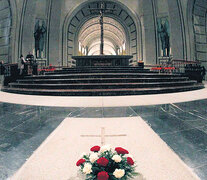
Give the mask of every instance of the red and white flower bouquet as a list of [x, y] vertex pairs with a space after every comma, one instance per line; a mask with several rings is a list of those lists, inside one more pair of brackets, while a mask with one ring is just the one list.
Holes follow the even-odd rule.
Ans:
[[135, 163], [132, 156], [131, 155], [130, 156], [128, 151], [120, 147], [115, 147], [117, 148], [113, 149], [108, 145], [104, 145], [106, 146], [98, 147], [100, 146], [95, 146], [91, 148], [91, 153], [87, 154], [83, 154], [81, 158], [76, 164], [76, 165], [80, 167], [81, 173], [85, 175], [86, 179], [87, 180], [127, 180], [136, 176], [140, 174], [135, 172]]

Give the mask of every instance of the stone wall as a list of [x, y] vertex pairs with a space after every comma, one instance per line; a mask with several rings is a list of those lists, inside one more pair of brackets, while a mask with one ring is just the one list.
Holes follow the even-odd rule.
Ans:
[[[159, 36], [157, 32], [157, 18], [163, 16], [169, 16], [171, 52], [174, 58], [179, 59], [199, 60], [206, 61], [207, 51], [206, 24], [206, 18], [207, 4], [206, 0], [195, 0], [195, 3], [191, 0], [130, 0], [130, 4], [128, 0], [118, 0], [119, 4], [125, 6], [128, 12], [132, 13], [135, 24], [137, 40], [132, 45], [131, 52], [134, 53], [137, 51], [137, 60], [143, 60], [148, 64], [157, 64], [160, 51]], [[66, 39], [68, 31], [68, 24], [65, 22], [72, 17], [79, 6], [80, 6], [87, 1], [82, 0], [0, 0], [0, 60], [5, 60], [5, 62], [16, 62], [20, 54], [26, 55], [29, 51], [34, 52], [34, 33], [35, 19], [39, 18], [47, 20], [47, 48], [46, 46], [48, 64], [50, 63], [56, 65], [66, 62], [67, 56], [67, 43], [63, 43]], [[190, 2], [192, 6], [191, 14], [190, 15], [187, 4]], [[129, 31], [134, 33], [135, 31], [129, 29]], [[157, 2], [159, 7], [155, 7]], [[120, 15], [120, 19], [126, 20], [121, 17]], [[93, 0], [89, 0], [89, 2], [93, 2]], [[162, 5], [164, 1], [166, 5]]]
[[195, 45], [195, 60], [206, 61], [207, 61], [207, 17], [206, 19], [207, 11], [207, 1], [205, 0], [195, 0], [195, 2], [193, 10], [193, 22]]
[[11, 8], [9, 0], [1, 0], [0, 3], [0, 61], [4, 60], [4, 63], [10, 62], [11, 60], [11, 54], [10, 49], [11, 43], [10, 38], [11, 34], [12, 22], [12, 17]]

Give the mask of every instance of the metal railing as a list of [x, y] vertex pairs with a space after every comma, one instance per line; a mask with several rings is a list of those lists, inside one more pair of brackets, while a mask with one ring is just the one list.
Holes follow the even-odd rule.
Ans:
[[185, 73], [185, 71], [186, 65], [190, 65], [191, 64], [192, 66], [201, 65], [201, 62], [197, 61], [190, 61], [179, 59], [172, 59], [171, 61], [167, 61], [166, 63], [151, 65], [153, 64], [146, 64], [145, 67], [148, 68], [149, 68], [154, 71], [158, 71], [160, 73]]

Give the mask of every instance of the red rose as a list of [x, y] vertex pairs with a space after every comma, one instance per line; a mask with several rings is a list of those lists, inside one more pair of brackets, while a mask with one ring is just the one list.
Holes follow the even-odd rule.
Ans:
[[85, 161], [85, 159], [81, 159], [77, 161], [76, 165], [78, 166], [82, 165]]
[[116, 147], [118, 148], [115, 148], [115, 150], [118, 154], [122, 154], [125, 155], [123, 154], [128, 154], [130, 153], [126, 150], [120, 147]]
[[100, 150], [100, 146], [95, 146], [90, 149], [90, 150], [94, 152], [98, 152]]
[[98, 165], [106, 167], [108, 165], [109, 161], [109, 160], [104, 157], [102, 157], [98, 159], [97, 162]]
[[133, 164], [134, 166], [134, 162], [132, 158], [130, 157], [127, 158], [127, 163], [132, 166]]
[[97, 179], [100, 180], [108, 180], [109, 178], [109, 176], [107, 172], [103, 171], [101, 172], [99, 172], [97, 176]]

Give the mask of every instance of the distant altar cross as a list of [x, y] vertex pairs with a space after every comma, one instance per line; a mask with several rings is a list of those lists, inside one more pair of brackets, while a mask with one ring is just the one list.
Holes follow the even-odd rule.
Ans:
[[106, 135], [105, 133], [105, 129], [103, 126], [101, 129], [101, 135], [81, 135], [81, 137], [101, 137], [101, 145], [105, 145], [105, 141], [106, 143], [105, 138], [106, 137], [119, 137], [128, 136], [125, 134], [111, 135]]
[[100, 55], [104, 55], [104, 26], [103, 28], [104, 24], [103, 20], [104, 16], [104, 13], [107, 11], [116, 11], [113, 9], [107, 8], [106, 9], [105, 4], [102, 0], [101, 3], [100, 8], [90, 8], [90, 10], [93, 10], [100, 11], [100, 15], [99, 20], [101, 31], [100, 38], [101, 42], [100, 47]]

